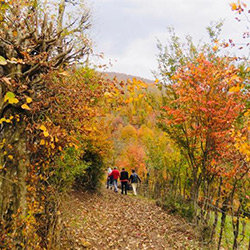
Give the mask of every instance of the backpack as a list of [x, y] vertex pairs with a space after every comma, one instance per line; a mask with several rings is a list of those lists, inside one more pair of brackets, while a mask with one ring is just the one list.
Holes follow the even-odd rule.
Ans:
[[138, 175], [136, 173], [132, 173], [134, 174], [131, 174], [131, 183], [138, 183]]

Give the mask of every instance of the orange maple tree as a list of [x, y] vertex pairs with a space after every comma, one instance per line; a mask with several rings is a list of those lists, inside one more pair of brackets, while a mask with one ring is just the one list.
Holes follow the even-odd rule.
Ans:
[[215, 175], [225, 174], [226, 170], [220, 163], [222, 156], [225, 157], [224, 153], [231, 144], [230, 132], [240, 114], [244, 111], [245, 107], [244, 101], [247, 97], [247, 94], [240, 90], [244, 80], [238, 76], [239, 71], [228, 58], [222, 58], [214, 56], [207, 56], [201, 53], [194, 61], [179, 69], [176, 74], [172, 77], [173, 84], [167, 86], [168, 94], [173, 97], [168, 101], [167, 105], [163, 107], [162, 118], [162, 128], [169, 133], [171, 137], [182, 149], [188, 160], [192, 174], [192, 189], [191, 191], [192, 199], [197, 202], [200, 185], [203, 182], [209, 183], [211, 178]]

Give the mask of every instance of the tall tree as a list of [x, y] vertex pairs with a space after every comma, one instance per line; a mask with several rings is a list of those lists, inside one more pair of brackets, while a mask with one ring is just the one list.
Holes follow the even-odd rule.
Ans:
[[[185, 66], [180, 68], [172, 78], [173, 84], [167, 88], [167, 94], [171, 97], [163, 108], [162, 118], [162, 122], [161, 126], [182, 149], [188, 160], [192, 174], [192, 188], [191, 193], [192, 199], [196, 205], [200, 189], [201, 183], [209, 183], [214, 174], [221, 174], [224, 170], [217, 163], [220, 161], [224, 151], [231, 143], [230, 132], [239, 115], [244, 110], [245, 106], [243, 101], [246, 97], [243, 92], [239, 91], [243, 80], [237, 75], [239, 72], [235, 66], [231, 64], [229, 58], [222, 58], [215, 56], [207, 56], [201, 53], [197, 58]], [[238, 88], [238, 92], [230, 92], [234, 88]]]
[[[30, 225], [26, 228], [27, 232], [25, 235], [22, 231], [25, 226], [19, 227], [19, 230], [13, 229], [13, 222], [16, 215], [21, 214], [24, 219], [28, 213], [32, 215], [39, 214], [43, 209], [38, 199], [43, 199], [38, 191], [46, 187], [40, 183], [45, 183], [43, 172], [48, 168], [48, 164], [52, 161], [58, 148], [55, 143], [62, 134], [58, 132], [60, 127], [49, 120], [48, 115], [52, 112], [50, 100], [55, 101], [56, 92], [50, 89], [50, 79], [46, 76], [52, 71], [58, 70], [60, 76], [66, 75], [65, 69], [73, 64], [84, 62], [91, 51], [90, 43], [86, 31], [90, 28], [89, 13], [85, 8], [80, 9], [82, 13], [71, 18], [67, 17], [67, 10], [70, 5], [80, 4], [80, 2], [61, 0], [60, 3], [34, 0], [30, 1], [22, 0], [14, 0], [10, 1], [2, 1], [0, 9], [0, 90], [0, 140], [1, 144], [0, 165], [0, 233], [16, 233], [12, 238], [12, 247], [16, 249], [20, 248], [26, 236], [26, 246], [34, 249], [38, 249], [37, 238], [29, 235], [30, 231], [42, 238], [46, 238], [50, 232], [51, 236], [56, 224], [48, 217], [49, 213], [40, 216], [41, 228], [37, 231]], [[51, 142], [46, 150], [40, 150], [39, 145], [43, 145], [46, 139]], [[55, 209], [48, 200], [47, 212]], [[54, 134], [49, 134], [49, 126], [54, 129]], [[51, 244], [44, 240], [43, 245]], [[46, 231], [44, 223], [48, 223]], [[27, 237], [31, 238], [27, 242]]]

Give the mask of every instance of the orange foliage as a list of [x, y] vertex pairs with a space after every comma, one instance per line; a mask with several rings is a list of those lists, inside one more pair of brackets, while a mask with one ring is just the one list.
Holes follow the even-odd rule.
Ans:
[[[225, 150], [230, 143], [231, 139], [229, 135], [232, 126], [239, 115], [245, 108], [244, 101], [248, 96], [241, 91], [233, 92], [229, 92], [231, 88], [243, 83], [243, 79], [237, 75], [238, 71], [233, 65], [230, 65], [230, 60], [216, 57], [208, 59], [204, 54], [201, 54], [193, 63], [189, 63], [175, 74], [173, 78], [174, 81], [173, 88], [176, 94], [176, 98], [169, 105], [164, 107], [166, 119], [165, 123], [175, 128], [175, 132], [181, 140], [189, 143], [184, 146], [201, 153], [205, 152], [210, 155], [205, 158], [210, 159], [213, 163], [209, 169], [213, 168], [220, 154], [225, 156]], [[202, 156], [198, 162], [203, 162]]]
[[120, 155], [115, 164], [121, 168], [124, 167], [130, 172], [133, 170], [131, 169], [135, 169], [137, 173], [141, 176], [143, 176], [146, 172], [145, 156], [145, 152], [142, 146], [137, 144], [130, 144], [132, 145], [128, 145], [124, 152]]

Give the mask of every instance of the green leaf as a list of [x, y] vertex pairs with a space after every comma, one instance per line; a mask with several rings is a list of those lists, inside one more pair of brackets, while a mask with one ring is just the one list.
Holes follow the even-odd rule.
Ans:
[[6, 65], [7, 63], [6, 59], [4, 57], [0, 56], [0, 65]]

